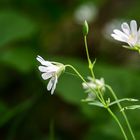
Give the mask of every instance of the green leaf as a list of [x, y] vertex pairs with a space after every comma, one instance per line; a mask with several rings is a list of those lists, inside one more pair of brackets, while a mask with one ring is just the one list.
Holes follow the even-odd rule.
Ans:
[[16, 48], [12, 48], [8, 50], [5, 52], [1, 53], [0, 60], [2, 62], [6, 65], [10, 66], [22, 72], [30, 72], [28, 71], [32, 70], [33, 67], [36, 61], [36, 55], [35, 55], [33, 50], [31, 49], [29, 48], [31, 47], [18, 47]]
[[92, 64], [93, 67], [93, 69], [96, 63], [96, 59], [95, 59]]
[[129, 98], [122, 98], [124, 99], [120, 99], [116, 101], [115, 101], [112, 102], [108, 105], [111, 106], [120, 102], [128, 101], [133, 102], [139, 101], [137, 99]]
[[131, 109], [132, 110], [136, 109], [140, 109], [140, 105], [131, 105], [133, 106], [128, 106], [121, 109], [120, 111], [122, 111], [126, 109], [126, 110]]
[[14, 11], [0, 11], [0, 47], [1, 47], [12, 41], [18, 40], [24, 38], [28, 37], [35, 31], [35, 27], [36, 27], [34, 23], [26, 17], [21, 14], [18, 13]]
[[15, 107], [12, 108], [7, 110], [5, 113], [1, 114], [0, 119], [0, 127], [1, 127], [11, 119], [18, 114], [23, 112], [24, 111], [25, 111], [31, 107], [33, 103], [33, 100], [30, 99], [30, 100], [25, 101]]
[[8, 108], [3, 101], [0, 101], [0, 117], [3, 113], [7, 112]]

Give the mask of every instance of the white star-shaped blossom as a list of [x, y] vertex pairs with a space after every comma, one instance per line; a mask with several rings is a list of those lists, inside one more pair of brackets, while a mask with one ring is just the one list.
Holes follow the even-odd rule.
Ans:
[[122, 31], [118, 30], [119, 29], [114, 29], [113, 32], [115, 33], [111, 34], [111, 35], [114, 39], [119, 41], [127, 43], [129, 46], [123, 46], [130, 49], [139, 50], [140, 48], [139, 49], [140, 45], [140, 27], [138, 31], [137, 26], [137, 22], [135, 20], [131, 20], [130, 25], [129, 27], [128, 23], [125, 22], [121, 24], [121, 27]]
[[95, 99], [96, 98], [96, 94], [93, 92], [96, 91], [98, 92], [99, 89], [102, 93], [103, 92], [105, 91], [105, 86], [104, 79], [103, 78], [97, 79], [93, 79], [92, 77], [88, 77], [88, 79], [89, 81], [85, 83], [84, 81], [82, 84], [84, 90], [85, 88], [85, 92], [89, 93], [88, 94], [88, 97], [86, 99], [87, 101], [91, 101]]
[[46, 80], [50, 79], [49, 83], [48, 81], [47, 90], [50, 91], [51, 89], [51, 94], [53, 94], [56, 87], [57, 81], [58, 83], [58, 78], [63, 71], [65, 70], [65, 66], [63, 64], [55, 62], [48, 61], [44, 60], [41, 56], [38, 55], [36, 59], [41, 63], [41, 64], [42, 65], [37, 68], [41, 71], [39, 72], [42, 72], [42, 75], [41, 75], [44, 80]]

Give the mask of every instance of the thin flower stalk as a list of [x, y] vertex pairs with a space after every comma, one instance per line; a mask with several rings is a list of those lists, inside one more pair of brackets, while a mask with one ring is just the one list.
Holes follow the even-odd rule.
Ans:
[[[123, 116], [125, 120], [129, 130], [133, 139], [134, 140], [136, 140], [135, 136], [132, 129], [127, 117], [124, 110], [123, 109], [120, 103], [118, 102], [117, 104], [120, 110], [123, 110], [121, 111]], [[118, 99], [115, 93], [112, 88], [108, 85], [105, 86], [109, 89], [109, 90], [112, 95], [117, 102]]]
[[[102, 95], [101, 98], [96, 91], [96, 90], [92, 88], [87, 84], [87, 87], [88, 85], [90, 89], [95, 93], [96, 93], [97, 96], [101, 103], [103, 104], [104, 108], [106, 108], [110, 114], [115, 120], [119, 126], [123, 135], [125, 140], [129, 140], [128, 139], [123, 127], [122, 126], [119, 120], [116, 115], [112, 112], [108, 105], [105, 101]], [[69, 67], [73, 69], [74, 71], [80, 78], [84, 83], [87, 83], [85, 79], [83, 77], [73, 66], [68, 64], [69, 65], [65, 65], [65, 67]]]

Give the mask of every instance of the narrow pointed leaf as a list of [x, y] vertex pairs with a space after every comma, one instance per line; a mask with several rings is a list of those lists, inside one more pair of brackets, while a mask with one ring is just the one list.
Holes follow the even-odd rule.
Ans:
[[132, 110], [136, 109], [140, 109], [140, 105], [131, 105], [133, 106], [128, 106], [121, 109], [120, 111], [122, 111], [126, 109], [126, 110], [131, 109]]
[[128, 101], [133, 102], [139, 101], [137, 99], [129, 98], [122, 98], [124, 99], [120, 99], [116, 101], [110, 103], [109, 106], [111, 106], [120, 102]]
[[90, 105], [94, 105], [99, 107], [103, 107], [104, 108], [103, 104], [102, 103], [98, 101], [94, 101], [94, 102], [87, 103]]

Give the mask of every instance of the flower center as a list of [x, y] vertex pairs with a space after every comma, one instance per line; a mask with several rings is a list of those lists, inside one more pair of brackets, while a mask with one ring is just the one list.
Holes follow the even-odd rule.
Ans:
[[131, 42], [134, 41], [135, 37], [134, 35], [130, 35], [128, 40]]

